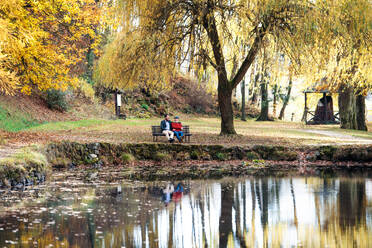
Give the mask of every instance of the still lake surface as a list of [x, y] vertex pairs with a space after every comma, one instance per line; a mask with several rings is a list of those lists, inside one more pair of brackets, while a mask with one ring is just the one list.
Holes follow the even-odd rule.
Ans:
[[28, 189], [24, 192], [11, 193], [4, 191], [0, 191], [0, 247], [189, 247], [372, 247], [372, 179], [364, 177], [337, 177], [331, 178], [309, 177], [250, 177], [248, 178], [227, 178], [220, 180], [201, 180], [177, 182], [106, 184], [85, 184], [80, 181], [54, 182]]

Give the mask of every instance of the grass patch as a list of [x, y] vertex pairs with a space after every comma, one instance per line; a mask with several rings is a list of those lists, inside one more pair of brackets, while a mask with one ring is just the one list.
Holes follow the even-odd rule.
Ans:
[[[202, 117], [185, 115], [181, 115], [181, 120], [184, 125], [189, 125], [192, 134], [191, 141], [192, 144], [204, 144], [209, 145], [213, 144], [230, 146], [239, 145], [273, 145], [290, 146], [313, 145], [339, 145], [353, 143], [357, 144], [362, 140], [371, 139], [372, 145], [372, 132], [367, 132], [344, 130], [338, 129], [335, 125], [311, 126], [306, 126], [302, 123], [278, 121], [272, 122], [257, 122], [253, 120], [249, 120], [245, 122], [235, 119], [234, 121], [235, 129], [239, 135], [235, 136], [220, 136], [220, 119], [213, 117]], [[24, 132], [27, 142], [37, 142], [41, 139], [47, 142], [65, 140], [79, 142], [90, 142], [125, 143], [152, 143], [151, 126], [160, 124], [162, 118], [153, 117], [149, 119], [132, 118], [125, 120], [114, 120], [92, 119], [73, 121], [46, 123], [28, 129]], [[202, 154], [190, 154], [191, 158], [202, 157]], [[158, 139], [160, 143], [168, 143], [164, 137]], [[32, 141], [26, 136], [30, 135], [28, 131], [35, 137]], [[316, 132], [316, 131], [331, 131], [329, 136], [326, 132]], [[11, 143], [11, 138], [7, 137]]]
[[102, 125], [112, 124], [114, 121], [107, 120], [93, 119], [89, 119], [87, 120], [72, 121], [58, 122], [51, 122], [34, 127], [33, 127], [28, 130], [37, 131], [53, 131], [68, 130], [80, 128], [85, 127], [89, 127], [93, 126]]
[[168, 161], [172, 160], [172, 156], [170, 154], [160, 153], [162, 152], [157, 152], [156, 154], [155, 152], [153, 159], [156, 161]]
[[5, 131], [15, 132], [39, 125], [38, 121], [33, 120], [32, 117], [26, 114], [14, 111], [10, 112], [6, 109], [0, 106], [0, 129], [7, 130]]
[[20, 150], [22, 151], [16, 153], [9, 157], [0, 160], [0, 165], [5, 165], [10, 166], [18, 164], [30, 164], [40, 166], [44, 166], [48, 163], [46, 158], [45, 155], [41, 154], [41, 153], [36, 151], [31, 148], [24, 148]]
[[0, 160], [0, 182], [6, 185], [5, 182], [9, 180], [18, 182], [22, 182], [25, 178], [31, 179], [37, 174], [41, 174], [45, 175], [49, 169], [47, 160], [45, 156], [33, 148], [31, 147], [21, 149], [19, 152], [18, 152], [9, 157]]
[[134, 156], [128, 153], [124, 153], [121, 155], [121, 159], [124, 164], [127, 164], [132, 162], [136, 160], [135, 159]]

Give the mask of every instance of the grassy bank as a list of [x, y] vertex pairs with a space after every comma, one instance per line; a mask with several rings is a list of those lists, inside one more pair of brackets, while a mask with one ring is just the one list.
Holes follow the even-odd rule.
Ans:
[[34, 126], [39, 125], [39, 123], [33, 119], [30, 115], [17, 111], [10, 111], [0, 105], [0, 129], [7, 131], [14, 132], [20, 131]]
[[[83, 180], [94, 181], [101, 174], [111, 168], [116, 168], [118, 176], [124, 179], [147, 180], [169, 180], [191, 178], [212, 178], [228, 176], [259, 175], [288, 175], [293, 171], [306, 174], [328, 172], [358, 170], [370, 172], [372, 167], [372, 146], [336, 146], [300, 147], [296, 148], [280, 146], [259, 145], [243, 147], [239, 146], [229, 147], [218, 145], [183, 145], [161, 144], [127, 144], [91, 143], [85, 144], [73, 142], [62, 142], [48, 145], [45, 149], [46, 155], [52, 167], [57, 170], [74, 170], [86, 172]], [[104, 180], [111, 180], [114, 175], [104, 174], [108, 177]]]
[[0, 159], [0, 187], [5, 186], [22, 187], [26, 185], [31, 185], [45, 180], [46, 175], [49, 169], [47, 160], [46, 156], [42, 153], [35, 147], [29, 147], [21, 149], [9, 157]]
[[[192, 144], [211, 144], [234, 145], [268, 144], [283, 145], [314, 145], [329, 144], [333, 145], [344, 144], [372, 144], [372, 132], [364, 132], [348, 130], [341, 130], [336, 125], [318, 126], [307, 126], [301, 123], [276, 121], [274, 122], [258, 122], [251, 120], [244, 122], [240, 120], [235, 120], [235, 126], [238, 136], [220, 136], [220, 118], [215, 118], [188, 116], [181, 116], [181, 120], [184, 125], [189, 125], [193, 135], [191, 141]], [[98, 142], [121, 143], [148, 143], [152, 142], [151, 129], [151, 125], [159, 125], [161, 118], [145, 119], [111, 120], [92, 119], [76, 121], [47, 123], [32, 127], [21, 133], [27, 136], [33, 136], [41, 142], [46, 142], [66, 140], [80, 142]], [[165, 138], [160, 138], [158, 142], [162, 143], [166, 142]]]

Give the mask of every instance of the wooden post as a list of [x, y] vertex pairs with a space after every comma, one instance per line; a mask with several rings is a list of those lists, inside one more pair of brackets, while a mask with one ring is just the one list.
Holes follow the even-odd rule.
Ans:
[[121, 92], [118, 92], [117, 95], [117, 107], [118, 111], [117, 109], [118, 113], [118, 117], [120, 118], [120, 114], [121, 114], [120, 110], [121, 106]]
[[115, 115], [119, 117], [120, 115], [121, 99], [121, 92], [117, 90], [115, 92]]
[[117, 101], [117, 94], [118, 94], [116, 90], [114, 95], [115, 101], [115, 115], [118, 116], [118, 112]]
[[308, 124], [307, 119], [307, 110], [308, 112], [307, 103], [307, 92], [305, 92], [305, 107], [304, 114], [305, 120], [305, 124]]
[[323, 93], [325, 107], [324, 114], [325, 114], [324, 121], [326, 124], [327, 122], [327, 111], [328, 113], [327, 109], [327, 105], [328, 105], [327, 101], [327, 97], [326, 93]]

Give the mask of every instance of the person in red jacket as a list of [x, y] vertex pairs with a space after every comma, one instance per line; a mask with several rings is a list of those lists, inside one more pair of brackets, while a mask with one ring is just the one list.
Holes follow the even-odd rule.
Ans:
[[179, 118], [177, 115], [174, 120], [175, 121], [171, 123], [172, 130], [180, 143], [183, 141], [184, 134], [182, 130], [183, 130], [182, 124], [179, 120]]

